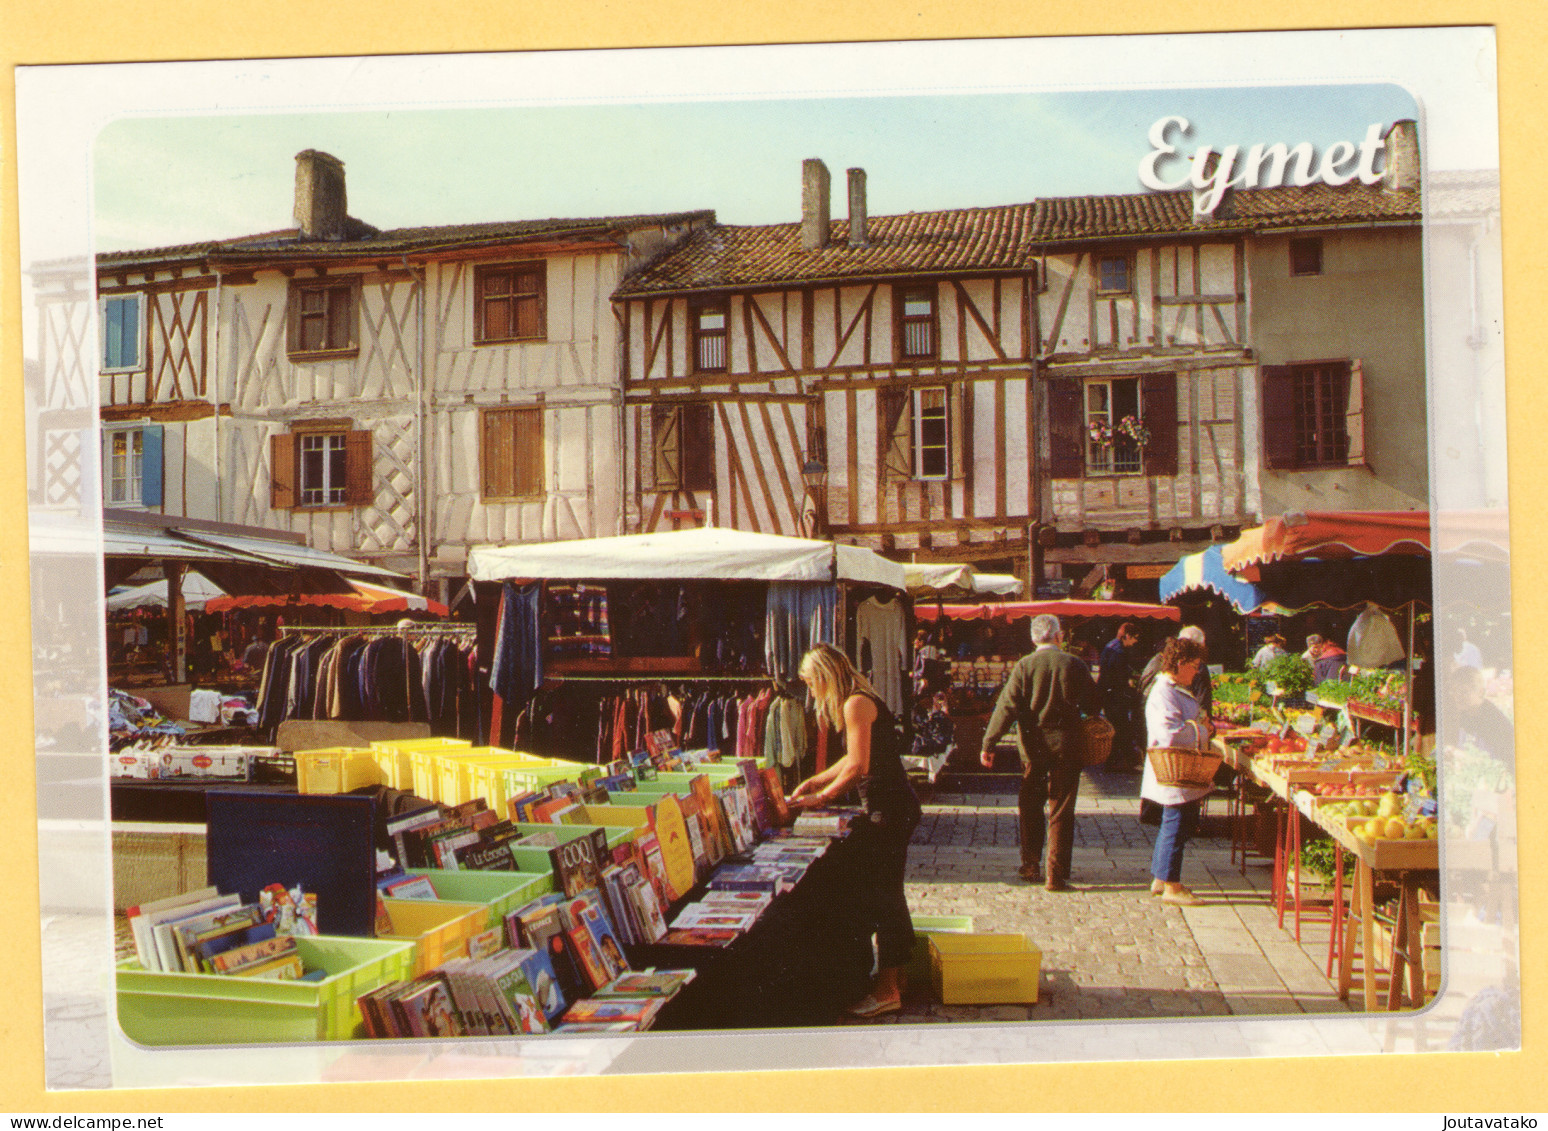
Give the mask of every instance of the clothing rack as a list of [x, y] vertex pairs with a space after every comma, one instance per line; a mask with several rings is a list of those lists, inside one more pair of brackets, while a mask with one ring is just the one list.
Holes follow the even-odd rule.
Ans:
[[477, 631], [477, 625], [453, 625], [417, 624], [406, 626], [309, 626], [287, 625], [280, 627], [281, 635], [309, 634], [314, 635], [394, 635], [403, 634], [426, 635], [474, 635]]
[[724, 675], [685, 675], [664, 673], [629, 675], [573, 674], [560, 673], [554, 674], [545, 673], [544, 683], [555, 685], [572, 682], [660, 684], [706, 683], [710, 682], [727, 683], [768, 684], [774, 678], [764, 674], [753, 674], [736, 676]]

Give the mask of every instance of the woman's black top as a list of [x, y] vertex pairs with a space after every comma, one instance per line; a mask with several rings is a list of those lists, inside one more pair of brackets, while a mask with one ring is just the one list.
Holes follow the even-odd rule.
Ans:
[[873, 695], [862, 693], [874, 703], [877, 715], [871, 726], [869, 770], [860, 780], [859, 787], [863, 804], [874, 822], [885, 825], [906, 824], [910, 827], [918, 821], [921, 813], [919, 802], [909, 782], [901, 759], [903, 742], [895, 717], [885, 702]]

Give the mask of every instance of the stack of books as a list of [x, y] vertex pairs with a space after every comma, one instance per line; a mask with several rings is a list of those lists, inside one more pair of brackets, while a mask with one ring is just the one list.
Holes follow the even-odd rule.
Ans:
[[695, 977], [696, 972], [691, 969], [636, 971], [622, 975], [590, 997], [571, 1005], [557, 1031], [561, 1033], [642, 1031], [649, 1028], [664, 1005]]
[[293, 935], [278, 933], [278, 920], [257, 904], [243, 904], [239, 895], [220, 895], [215, 887], [130, 908], [128, 917], [140, 966], [149, 971], [210, 974], [276, 979], [321, 978], [322, 970], [307, 974]]

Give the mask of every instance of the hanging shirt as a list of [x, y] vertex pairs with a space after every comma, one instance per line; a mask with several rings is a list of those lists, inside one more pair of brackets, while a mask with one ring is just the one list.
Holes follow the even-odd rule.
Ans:
[[904, 675], [909, 670], [906, 661], [907, 649], [903, 603], [897, 600], [885, 602], [871, 599], [860, 604], [856, 611], [856, 632], [857, 650], [869, 646], [870, 658], [868, 676], [883, 700], [895, 716], [902, 714]]

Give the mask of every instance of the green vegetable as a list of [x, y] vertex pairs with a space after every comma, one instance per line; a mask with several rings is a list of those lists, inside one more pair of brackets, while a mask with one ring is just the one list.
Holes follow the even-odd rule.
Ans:
[[1298, 655], [1289, 654], [1275, 658], [1260, 673], [1262, 682], [1276, 684], [1282, 696], [1300, 696], [1310, 689], [1313, 683], [1313, 674], [1311, 665]]

